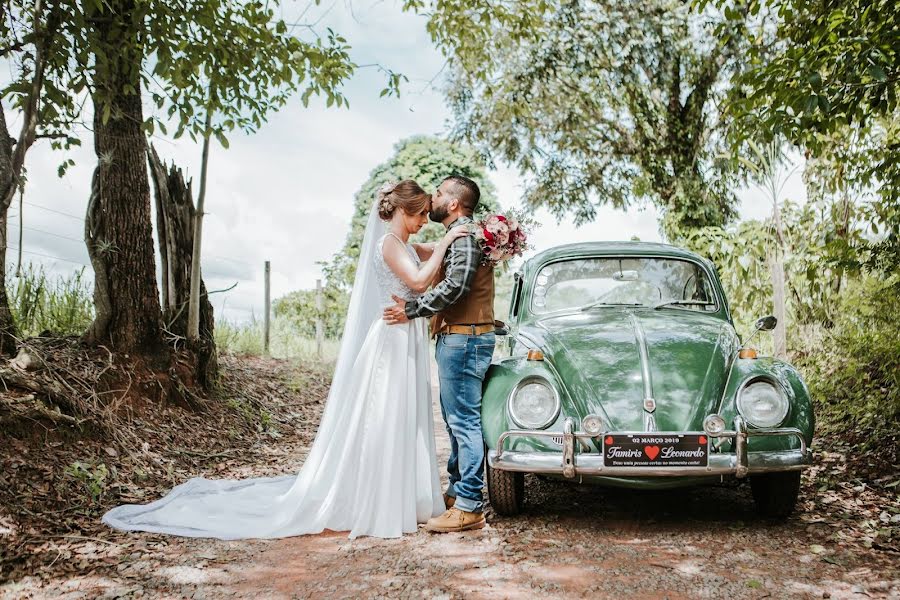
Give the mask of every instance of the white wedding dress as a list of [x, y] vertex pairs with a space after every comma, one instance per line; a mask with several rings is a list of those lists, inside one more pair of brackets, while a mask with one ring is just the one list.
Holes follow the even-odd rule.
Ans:
[[[147, 505], [123, 505], [106, 512], [101, 521], [117, 529], [145, 531], [191, 537], [207, 537], [223, 539], [272, 538], [318, 533], [324, 530], [348, 531], [351, 539], [362, 535], [390, 538], [417, 531], [417, 525], [444, 511], [434, 440], [428, 337], [424, 318], [397, 325], [388, 325], [380, 318], [383, 308], [392, 304], [391, 294], [408, 299], [415, 297], [383, 261], [384, 226], [373, 209], [367, 226], [334, 378], [315, 441], [298, 475], [232, 480], [214, 480], [197, 477], [175, 487], [168, 495]], [[419, 263], [413, 248], [407, 244], [411, 257]]]

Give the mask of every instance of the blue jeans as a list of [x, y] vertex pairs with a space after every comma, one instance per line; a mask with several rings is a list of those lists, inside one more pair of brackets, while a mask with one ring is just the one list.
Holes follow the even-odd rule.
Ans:
[[447, 495], [456, 498], [455, 507], [468, 512], [483, 512], [483, 495], [484, 446], [481, 421], [482, 385], [493, 355], [495, 343], [495, 333], [487, 333], [482, 335], [444, 334], [438, 336], [436, 351], [440, 389], [441, 408], [451, 442], [451, 454], [448, 462], [449, 484]]

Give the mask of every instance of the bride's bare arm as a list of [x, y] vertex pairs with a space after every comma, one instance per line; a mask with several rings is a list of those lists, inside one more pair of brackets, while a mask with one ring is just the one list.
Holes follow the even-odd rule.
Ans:
[[434, 241], [429, 243], [413, 243], [412, 246], [416, 252], [420, 260], [427, 261], [432, 255], [434, 251], [436, 244]]
[[451, 243], [455, 240], [468, 234], [468, 227], [464, 225], [453, 228], [447, 232], [440, 241], [436, 243], [430, 257], [419, 267], [406, 250], [400, 240], [391, 235], [386, 238], [382, 250], [385, 261], [389, 268], [414, 292], [421, 293], [428, 289], [438, 271], [445, 254]]

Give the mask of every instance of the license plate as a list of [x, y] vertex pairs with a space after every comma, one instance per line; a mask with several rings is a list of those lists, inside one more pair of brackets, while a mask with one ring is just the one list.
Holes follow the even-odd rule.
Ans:
[[706, 467], [708, 462], [708, 437], [702, 434], [606, 434], [603, 439], [604, 464], [608, 467], [652, 467], [656, 466], [673, 467]]

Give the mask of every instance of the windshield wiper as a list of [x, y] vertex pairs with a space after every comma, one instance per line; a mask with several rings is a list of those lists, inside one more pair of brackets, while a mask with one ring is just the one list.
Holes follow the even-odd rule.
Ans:
[[699, 301], [677, 300], [671, 300], [669, 301], [662, 302], [653, 306], [653, 310], [658, 309], [663, 307], [675, 305], [678, 306], [712, 306], [715, 304], [712, 302]]
[[594, 308], [603, 307], [610, 307], [633, 306], [645, 306], [644, 304], [638, 303], [613, 303], [602, 301], [598, 301], [585, 306], [580, 309], [582, 311], [586, 311]]

